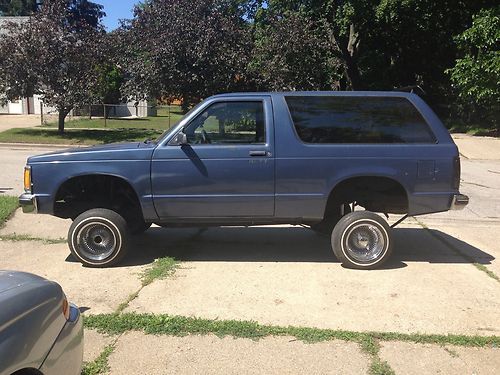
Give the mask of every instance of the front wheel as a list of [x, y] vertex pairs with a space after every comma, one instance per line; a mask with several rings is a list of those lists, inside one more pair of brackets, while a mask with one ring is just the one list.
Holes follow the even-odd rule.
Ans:
[[392, 252], [392, 240], [389, 226], [386, 221], [379, 216], [369, 211], [356, 211], [346, 215], [339, 220], [332, 232], [331, 241], [333, 251], [337, 258], [346, 267], [358, 269], [374, 269], [382, 265], [390, 256]]
[[71, 252], [83, 265], [91, 267], [106, 267], [117, 263], [125, 256], [128, 243], [127, 223], [123, 217], [114, 211], [106, 209], [99, 208], [89, 210], [81, 214], [75, 219], [70, 227], [68, 234], [68, 242]]

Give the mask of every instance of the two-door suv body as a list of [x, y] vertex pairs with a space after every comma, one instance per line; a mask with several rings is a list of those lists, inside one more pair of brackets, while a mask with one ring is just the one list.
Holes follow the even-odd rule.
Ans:
[[285, 93], [246, 93], [217, 95], [204, 100], [157, 140], [68, 150], [29, 158], [25, 172], [25, 193], [19, 199], [25, 211], [35, 211], [73, 220], [68, 237], [69, 249], [84, 265], [100, 267], [116, 263], [125, 255], [129, 234], [143, 232], [153, 223], [163, 226], [253, 225], [268, 224], [302, 224], [331, 235], [333, 252], [345, 265], [357, 268], [376, 268], [388, 258], [392, 248], [391, 229], [380, 214], [419, 215], [465, 207], [469, 199], [459, 193], [460, 165], [458, 150], [448, 132], [433, 111], [417, 95], [399, 92], [290, 92]]

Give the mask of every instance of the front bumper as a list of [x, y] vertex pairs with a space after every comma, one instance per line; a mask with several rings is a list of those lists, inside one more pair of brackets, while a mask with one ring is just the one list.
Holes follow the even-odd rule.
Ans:
[[79, 309], [74, 305], [70, 303], [70, 317], [64, 326], [57, 339], [45, 360], [40, 369], [43, 374], [50, 375], [56, 375], [60, 374], [71, 375], [80, 375], [83, 362], [83, 322], [81, 318]]
[[454, 210], [460, 210], [464, 208], [469, 202], [469, 197], [465, 195], [461, 194], [454, 194], [452, 198], [451, 209]]
[[36, 196], [31, 194], [25, 193], [20, 196], [19, 197], [19, 204], [21, 207], [24, 213], [37, 213], [38, 211], [38, 206]]

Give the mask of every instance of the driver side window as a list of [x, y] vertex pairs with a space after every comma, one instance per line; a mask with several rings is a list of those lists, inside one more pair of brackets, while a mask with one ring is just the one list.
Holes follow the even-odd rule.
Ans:
[[263, 105], [263, 101], [230, 101], [226, 102], [218, 102], [211, 105], [199, 115], [186, 127], [184, 131], [187, 136], [189, 144], [213, 144], [217, 145], [224, 144], [261, 144], [265, 143], [265, 126]]

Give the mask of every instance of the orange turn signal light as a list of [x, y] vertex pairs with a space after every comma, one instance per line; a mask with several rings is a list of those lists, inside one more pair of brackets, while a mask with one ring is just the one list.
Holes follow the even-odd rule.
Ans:
[[62, 305], [62, 311], [64, 316], [66, 320], [69, 320], [70, 314], [70, 307], [66, 297], [64, 297]]
[[31, 167], [27, 166], [24, 169], [24, 189], [26, 192], [30, 192], [31, 190]]

